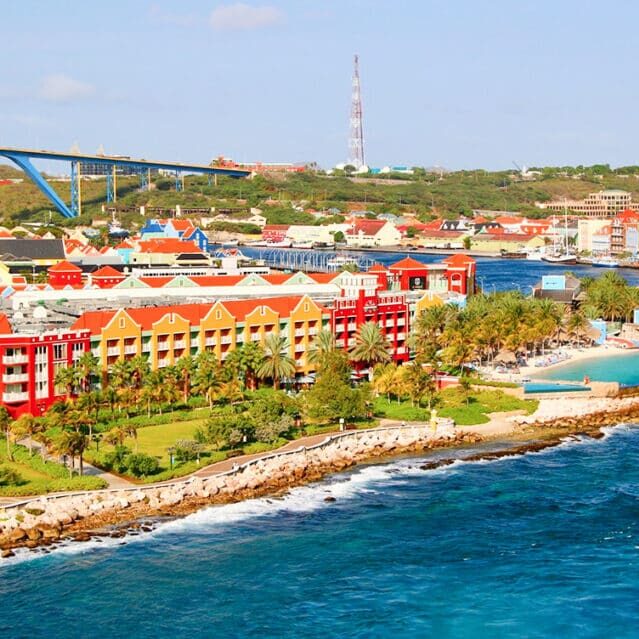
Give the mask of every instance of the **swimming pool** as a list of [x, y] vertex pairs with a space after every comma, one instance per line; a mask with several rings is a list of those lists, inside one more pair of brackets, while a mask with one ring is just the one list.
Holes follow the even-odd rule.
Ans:
[[573, 384], [547, 383], [545, 382], [528, 382], [523, 384], [524, 392], [525, 394], [543, 393], [579, 392], [592, 390], [589, 386]]

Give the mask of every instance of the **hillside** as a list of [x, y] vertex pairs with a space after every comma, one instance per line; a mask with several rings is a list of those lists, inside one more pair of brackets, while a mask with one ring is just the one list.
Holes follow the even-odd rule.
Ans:
[[[533, 181], [517, 181], [510, 172], [462, 171], [443, 175], [423, 174], [409, 178], [385, 180], [352, 179], [346, 176], [329, 176], [318, 174], [298, 174], [286, 176], [259, 176], [251, 180], [235, 180], [220, 177], [217, 186], [209, 185], [206, 177], [186, 176], [184, 192], [175, 192], [173, 180], [162, 178], [155, 181], [153, 190], [140, 192], [138, 178], [118, 178], [118, 206], [137, 207], [144, 205], [152, 207], [173, 208], [177, 204], [186, 207], [264, 206], [265, 200], [270, 200], [268, 221], [310, 222], [310, 216], [292, 211], [289, 203], [303, 201], [307, 207], [318, 208], [335, 207], [344, 213], [352, 202], [377, 213], [415, 211], [425, 220], [437, 215], [456, 216], [476, 208], [484, 209], [518, 211], [530, 216], [540, 217], [546, 213], [534, 207], [534, 202], [562, 197], [581, 198], [589, 193], [606, 188], [618, 188], [631, 191], [635, 199], [639, 199], [639, 178], [634, 172], [622, 175], [609, 170], [603, 175], [588, 170], [574, 176], [564, 171], [546, 169], [541, 177]], [[0, 166], [0, 177], [25, 177], [24, 182], [0, 186], [0, 222], [10, 226], [26, 221], [45, 221], [53, 207], [29, 179], [10, 167]], [[83, 223], [101, 215], [101, 206], [106, 200], [105, 180], [82, 182], [83, 204]], [[69, 182], [54, 182], [54, 187], [67, 202], [70, 198]], [[140, 216], [130, 213], [122, 215], [125, 222], [140, 222]], [[61, 222], [63, 218], [54, 212], [54, 219]]]

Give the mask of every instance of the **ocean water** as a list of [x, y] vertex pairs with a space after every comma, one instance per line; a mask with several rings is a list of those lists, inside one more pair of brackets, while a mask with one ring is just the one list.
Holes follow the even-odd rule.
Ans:
[[542, 368], [539, 373], [535, 372], [535, 378], [549, 380], [583, 381], [585, 376], [589, 376], [592, 381], [602, 381], [609, 382], [616, 381], [623, 385], [634, 386], [639, 385], [639, 352], [621, 353], [614, 351], [607, 357], [570, 362], [544, 372]]
[[[478, 286], [488, 292], [507, 290], [520, 290], [526, 295], [530, 294], [530, 287], [536, 285], [541, 279], [543, 275], [560, 275], [568, 271], [574, 272], [578, 277], [599, 277], [611, 269], [600, 268], [584, 265], [559, 266], [539, 261], [531, 261], [519, 259], [487, 258], [477, 257], [477, 280]], [[430, 255], [413, 252], [368, 252], [347, 250], [348, 254], [370, 259], [388, 266], [408, 256], [424, 263], [440, 262], [447, 256], [443, 255]], [[614, 270], [622, 276], [632, 285], [639, 285], [639, 269], [618, 268]], [[248, 256], [257, 257], [263, 257], [273, 252], [272, 250], [244, 247], [240, 247], [241, 252]], [[303, 255], [308, 255], [310, 251], [301, 249], [296, 252]]]
[[620, 425], [600, 440], [580, 439], [537, 453], [474, 463], [462, 462], [430, 471], [419, 469], [420, 460], [404, 459], [358, 469], [314, 485], [296, 489], [283, 499], [263, 499], [204, 510], [182, 520], [169, 523], [145, 536], [102, 543], [75, 544], [45, 556], [20, 556], [0, 566], [0, 638], [167, 638], [172, 637], [395, 638], [433, 637], [442, 638], [633, 638], [639, 636], [639, 429]]

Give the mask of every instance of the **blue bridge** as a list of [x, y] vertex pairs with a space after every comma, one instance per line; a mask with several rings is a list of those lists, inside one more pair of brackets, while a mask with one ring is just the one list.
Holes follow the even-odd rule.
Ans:
[[[119, 156], [93, 155], [4, 147], [0, 147], [0, 156], [10, 160], [26, 173], [64, 217], [71, 218], [81, 214], [81, 162], [105, 166], [105, 175], [107, 183], [107, 202], [115, 201], [117, 196], [116, 167], [126, 167], [139, 174], [141, 187], [149, 188], [151, 170], [164, 170], [175, 174], [176, 190], [181, 190], [182, 186], [181, 176], [185, 173], [196, 173], [211, 176], [221, 175], [236, 178], [244, 178], [250, 176], [250, 171], [238, 169], [205, 165], [135, 159]], [[45, 160], [67, 161], [71, 163], [70, 181], [71, 187], [71, 204], [67, 205], [31, 161], [40, 159]]]

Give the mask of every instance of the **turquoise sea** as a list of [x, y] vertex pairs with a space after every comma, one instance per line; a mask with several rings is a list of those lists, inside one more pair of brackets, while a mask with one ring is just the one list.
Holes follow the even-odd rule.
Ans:
[[182, 520], [171, 522], [144, 536], [101, 543], [75, 544], [44, 556], [27, 555], [0, 564], [0, 637], [37, 639], [210, 637], [309, 638], [416, 638], [635, 638], [639, 631], [639, 428], [623, 426], [608, 430], [604, 440], [579, 439], [542, 452], [474, 463], [460, 461], [435, 470], [420, 469], [421, 459], [403, 459], [365, 467], [291, 492], [286, 498], [258, 500], [204, 510]]
[[555, 380], [582, 381], [586, 375], [593, 381], [616, 381], [623, 385], [630, 386], [639, 385], [639, 352], [621, 353], [612, 351], [610, 356], [571, 362], [551, 370], [536, 372], [534, 378], [542, 378], [546, 380]]

